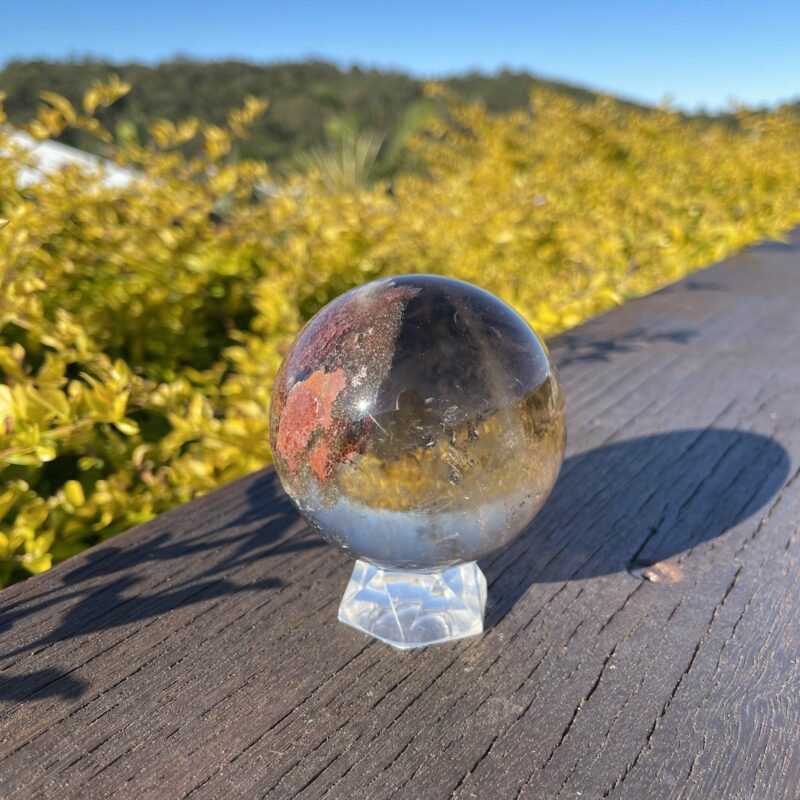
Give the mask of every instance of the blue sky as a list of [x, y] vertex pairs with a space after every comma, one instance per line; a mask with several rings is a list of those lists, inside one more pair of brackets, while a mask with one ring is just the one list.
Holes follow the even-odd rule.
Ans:
[[398, 67], [420, 75], [442, 75], [473, 68], [489, 71], [508, 66], [605, 90], [625, 96], [656, 102], [669, 95], [682, 107], [723, 107], [732, 99], [754, 104], [800, 97], [800, 1], [757, 2], [753, 0], [655, 0], [636, 2], [612, 0], [556, 0], [552, 2], [408, 0], [390, 3], [338, 0], [284, 0], [280, 3], [247, 0], [83, 0], [39, 2], [0, 0], [0, 63], [15, 57], [101, 56], [117, 60], [155, 61], [179, 54], [205, 58], [235, 57], [263, 62], [317, 56], [341, 63]]

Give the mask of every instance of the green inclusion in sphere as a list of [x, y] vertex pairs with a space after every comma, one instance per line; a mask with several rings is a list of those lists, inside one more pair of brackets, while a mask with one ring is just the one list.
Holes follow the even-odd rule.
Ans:
[[472, 561], [508, 542], [527, 526], [551, 490], [561, 464], [565, 443], [564, 405], [556, 374], [543, 345], [523, 318], [496, 297], [468, 283], [438, 276], [412, 275], [375, 281], [342, 295], [320, 311], [298, 335], [279, 372], [272, 398], [270, 435], [275, 464], [284, 487], [307, 520], [330, 541], [357, 558], [382, 568], [401, 570], [436, 570]]

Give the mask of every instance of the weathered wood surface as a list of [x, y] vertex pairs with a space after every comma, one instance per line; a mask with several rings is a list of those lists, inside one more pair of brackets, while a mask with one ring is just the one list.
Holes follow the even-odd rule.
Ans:
[[797, 798], [800, 789], [800, 238], [789, 245], [767, 244], [597, 319], [552, 342], [567, 394], [570, 435], [568, 457], [555, 492], [529, 534], [483, 563], [490, 583], [489, 631], [479, 638], [411, 653], [397, 652], [336, 622], [336, 608], [352, 562], [305, 531], [270, 471], [254, 474], [0, 594], [0, 797], [374, 798]]

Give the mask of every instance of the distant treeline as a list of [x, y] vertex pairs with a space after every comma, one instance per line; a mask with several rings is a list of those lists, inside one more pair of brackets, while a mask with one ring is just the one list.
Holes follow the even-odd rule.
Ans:
[[[113, 131], [142, 138], [149, 123], [158, 118], [177, 120], [191, 115], [210, 122], [223, 122], [226, 112], [248, 94], [266, 97], [271, 102], [267, 114], [256, 124], [251, 138], [240, 146], [239, 155], [263, 159], [277, 166], [288, 166], [298, 155], [325, 143], [333, 131], [343, 128], [376, 133], [387, 142], [413, 118], [418, 120], [424, 100], [423, 81], [399, 72], [353, 67], [346, 69], [321, 61], [261, 65], [236, 61], [204, 62], [179, 59], [152, 66], [87, 60], [74, 62], [10, 61], [0, 72], [0, 91], [6, 92], [6, 109], [11, 122], [22, 123], [34, 116], [40, 91], [58, 92], [76, 103], [94, 79], [105, 79], [111, 71], [133, 86], [131, 93], [101, 115], [101, 121]], [[563, 83], [543, 80], [526, 73], [505, 70], [492, 75], [473, 73], [441, 80], [459, 99], [482, 102], [493, 113], [526, 106], [531, 89], [545, 86], [583, 102], [597, 97], [593, 92]], [[81, 132], [67, 131], [63, 141], [95, 151], [99, 145]]]
[[[160, 117], [175, 121], [193, 115], [206, 122], [222, 123], [228, 110], [236, 106], [249, 94], [267, 98], [271, 104], [265, 116], [255, 124], [250, 140], [237, 145], [237, 155], [262, 159], [279, 169], [296, 165], [297, 157], [348, 132], [376, 135], [382, 143], [386, 172], [405, 165], [398, 154], [407, 135], [418, 129], [431, 110], [424, 93], [424, 81], [398, 71], [342, 67], [322, 61], [257, 64], [238, 61], [197, 61], [179, 58], [155, 65], [123, 64], [94, 60], [60, 62], [39, 60], [11, 61], [0, 70], [0, 91], [6, 94], [5, 107], [11, 123], [24, 123], [33, 117], [42, 91], [56, 92], [76, 103], [94, 79], [104, 80], [112, 71], [134, 87], [130, 94], [99, 115], [102, 122], [115, 133], [144, 141], [149, 124]], [[528, 73], [503, 70], [493, 74], [472, 72], [439, 80], [460, 100], [481, 103], [492, 113], [527, 107], [530, 90], [545, 87], [582, 103], [596, 100], [598, 93], [571, 84], [541, 79]], [[67, 131], [61, 140], [82, 148], [102, 152], [102, 144], [80, 131]], [[688, 115], [703, 125], [713, 121], [735, 126], [733, 114], [701, 114]], [[621, 99], [624, 106], [643, 108], [647, 107]]]

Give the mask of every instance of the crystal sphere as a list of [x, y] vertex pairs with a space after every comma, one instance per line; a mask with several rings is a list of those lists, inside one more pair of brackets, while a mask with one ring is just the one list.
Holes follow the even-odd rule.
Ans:
[[362, 562], [391, 570], [435, 571], [470, 562], [498, 548], [520, 533], [539, 510], [556, 480], [565, 447], [564, 403], [555, 370], [541, 341], [520, 314], [493, 295], [466, 282], [432, 275], [411, 275], [377, 280], [341, 295], [313, 317], [296, 338], [281, 367], [274, 386], [270, 418], [270, 437], [274, 460], [282, 484], [305, 518], [330, 541]]

